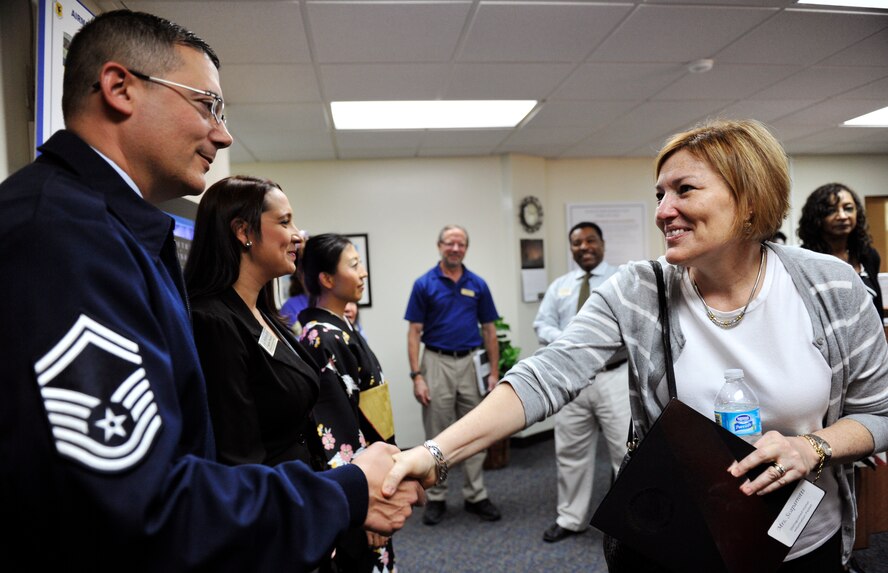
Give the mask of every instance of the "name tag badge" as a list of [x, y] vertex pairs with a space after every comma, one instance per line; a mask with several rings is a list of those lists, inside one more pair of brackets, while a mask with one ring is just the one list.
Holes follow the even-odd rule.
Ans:
[[798, 484], [777, 518], [768, 531], [769, 536], [789, 547], [793, 545], [808, 522], [811, 518], [825, 494], [824, 490], [803, 478]]
[[475, 292], [470, 289], [464, 288], [462, 288], [460, 292], [462, 295], [475, 298]]
[[571, 294], [572, 290], [570, 287], [564, 287], [557, 290], [557, 296], [560, 298], [568, 297]]
[[263, 327], [259, 340], [259, 344], [270, 356], [274, 356], [275, 351], [278, 340], [268, 328]]

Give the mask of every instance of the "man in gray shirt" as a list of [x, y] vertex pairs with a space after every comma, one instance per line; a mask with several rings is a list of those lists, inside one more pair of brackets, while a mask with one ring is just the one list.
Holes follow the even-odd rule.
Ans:
[[[596, 383], [587, 387], [555, 416], [555, 435], [558, 476], [558, 493], [557, 520], [542, 534], [545, 542], [556, 542], [588, 528], [599, 428], [604, 431], [611, 462], [616, 473], [626, 450], [626, 438], [630, 420], [628, 393], [628, 366], [624, 354], [598, 374]], [[558, 338], [589, 296], [590, 291], [604, 282], [618, 270], [604, 261], [605, 244], [600, 226], [590, 222], [580, 222], [570, 230], [569, 239], [572, 256], [579, 268], [556, 279], [548, 288], [534, 322], [534, 328], [541, 344], [548, 344]]]

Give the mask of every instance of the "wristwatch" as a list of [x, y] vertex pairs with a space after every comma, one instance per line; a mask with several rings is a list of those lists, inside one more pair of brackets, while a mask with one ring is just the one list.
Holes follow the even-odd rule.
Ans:
[[824, 466], [828, 463], [832, 456], [832, 451], [830, 445], [821, 437], [812, 433], [801, 436], [804, 438], [811, 444], [819, 458], [818, 464], [816, 468], [816, 475], [813, 482], [817, 481], [821, 475]]
[[421, 375], [421, 371], [411, 371], [409, 374], [411, 380], [415, 380], [416, 377]]

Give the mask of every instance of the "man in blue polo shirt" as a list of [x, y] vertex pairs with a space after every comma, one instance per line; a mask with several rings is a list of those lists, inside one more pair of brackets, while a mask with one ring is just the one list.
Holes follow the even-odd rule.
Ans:
[[[473, 356], [475, 350], [483, 345], [488, 355], [491, 370], [487, 380], [487, 389], [492, 389], [499, 379], [499, 350], [494, 322], [498, 315], [486, 282], [462, 264], [469, 244], [467, 231], [458, 225], [447, 225], [439, 234], [438, 245], [441, 261], [415, 281], [404, 318], [409, 321], [408, 340], [408, 353], [415, 398], [423, 407], [423, 419], [426, 436], [432, 438], [473, 409], [483, 398], [478, 386]], [[500, 513], [490, 500], [483, 482], [482, 470], [485, 454], [481, 452], [465, 461], [464, 508], [486, 521], [500, 520]], [[446, 510], [446, 486], [439, 476], [439, 483], [428, 490], [423, 523], [434, 526], [441, 521]], [[425, 346], [421, 363], [419, 359], [420, 340]], [[425, 442], [433, 454], [437, 448], [434, 442]]]

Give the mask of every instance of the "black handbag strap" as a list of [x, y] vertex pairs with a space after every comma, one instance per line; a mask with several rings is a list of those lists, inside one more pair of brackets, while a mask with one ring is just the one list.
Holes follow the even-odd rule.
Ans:
[[666, 367], [666, 374], [670, 400], [677, 397], [676, 385], [674, 372], [672, 351], [670, 341], [670, 325], [663, 269], [658, 261], [651, 259], [650, 263], [654, 271], [656, 277], [658, 292], [659, 310]]
[[[659, 308], [659, 317], [661, 325], [661, 334], [666, 365], [666, 375], [670, 399], [677, 397], [676, 385], [674, 372], [672, 351], [670, 341], [670, 325], [666, 289], [663, 270], [658, 260], [650, 260], [649, 262], [655, 274], [657, 285]], [[627, 442], [627, 446], [630, 452], [634, 451], [638, 444], [637, 434], [634, 427], [634, 421], [630, 420], [630, 424]]]

